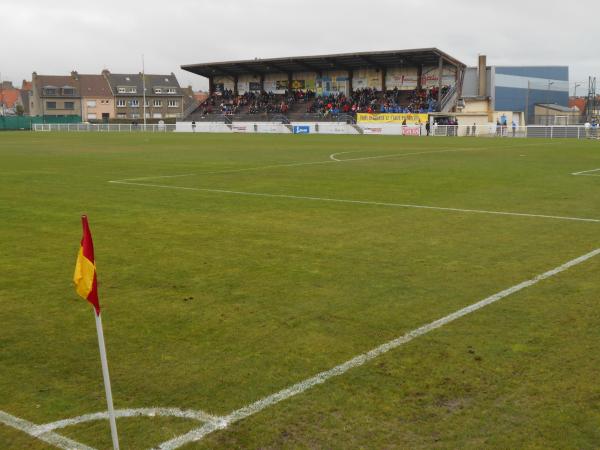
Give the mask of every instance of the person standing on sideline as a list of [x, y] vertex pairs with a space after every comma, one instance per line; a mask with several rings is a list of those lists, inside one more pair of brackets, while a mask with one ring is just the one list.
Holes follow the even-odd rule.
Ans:
[[426, 130], [426, 135], [429, 136], [430, 136], [431, 126], [429, 121], [427, 121], [425, 126]]
[[196, 122], [194, 121], [192, 121], [192, 124], [191, 124], [193, 132], [197, 131], [196, 130]]
[[515, 137], [516, 137], [516, 133], [517, 127], [516, 123], [513, 119], [512, 124], [512, 136]]

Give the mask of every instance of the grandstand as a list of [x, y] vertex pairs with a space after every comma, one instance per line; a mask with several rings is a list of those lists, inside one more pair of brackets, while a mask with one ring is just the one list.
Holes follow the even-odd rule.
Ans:
[[209, 97], [188, 115], [187, 120], [225, 121], [264, 120], [287, 122], [295, 120], [344, 121], [353, 121], [357, 113], [436, 113], [453, 111], [461, 94], [465, 64], [436, 48], [403, 50], [247, 60], [182, 65], [182, 69], [207, 78], [209, 82]]

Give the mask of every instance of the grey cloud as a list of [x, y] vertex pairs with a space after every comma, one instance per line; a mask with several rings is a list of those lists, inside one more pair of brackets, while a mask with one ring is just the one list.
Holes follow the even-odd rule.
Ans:
[[2, 0], [2, 16], [12, 18], [4, 21], [2, 54], [0, 69], [3, 78], [15, 81], [31, 77], [31, 72], [60, 74], [75, 69], [83, 73], [99, 73], [105, 66], [115, 72], [137, 72], [141, 70], [141, 54], [145, 55], [147, 72], [175, 72], [183, 86], [192, 83], [195, 88], [206, 88], [206, 80], [178, 69], [181, 64], [231, 59], [427, 47], [438, 47], [470, 65], [474, 65], [478, 52], [487, 54], [492, 65], [523, 65], [558, 64], [571, 66], [571, 82], [587, 80], [588, 75], [600, 75], [600, 61], [593, 50], [600, 39], [600, 28], [586, 25], [597, 6], [597, 0], [580, 0], [571, 4], [556, 0], [508, 0], [502, 1], [476, 0], [348, 0], [341, 2], [306, 0], [295, 2], [268, 0], [229, 0], [211, 1], [174, 0], [170, 2], [147, 0], [88, 2], [61, 0], [50, 2], [46, 0]]

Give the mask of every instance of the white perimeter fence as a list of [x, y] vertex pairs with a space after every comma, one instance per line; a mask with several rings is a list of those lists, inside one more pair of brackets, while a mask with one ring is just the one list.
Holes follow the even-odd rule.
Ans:
[[[33, 131], [86, 132], [151, 132], [244, 133], [315, 134], [354, 134], [424, 136], [428, 135], [425, 125], [405, 125], [389, 123], [377, 124], [351, 124], [332, 122], [302, 122], [287, 124], [275, 122], [235, 122], [228, 124], [221, 122], [198, 122], [194, 128], [191, 122], [179, 122], [175, 124], [134, 125], [130, 124], [34, 124]], [[429, 131], [429, 136], [517, 138], [545, 138], [549, 139], [564, 138], [584, 139], [593, 138], [600, 138], [600, 128], [587, 128], [583, 126], [546, 126], [540, 125], [513, 127], [499, 127], [494, 124], [469, 126], [455, 125], [432, 125]]]
[[33, 131], [82, 132], [173, 132], [176, 128], [176, 124], [150, 124], [146, 125], [140, 124], [98, 124], [77, 123], [73, 124], [33, 124]]

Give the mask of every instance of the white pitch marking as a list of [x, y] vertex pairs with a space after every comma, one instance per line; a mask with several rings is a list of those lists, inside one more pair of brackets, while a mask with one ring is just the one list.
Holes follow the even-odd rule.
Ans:
[[[343, 154], [362, 152], [364, 150], [358, 150], [331, 154], [329, 160], [306, 162], [300, 162], [279, 164], [237, 169], [229, 169], [197, 173], [160, 176], [153, 176], [137, 178], [133, 178], [116, 180], [110, 180], [111, 183], [117, 182], [149, 180], [163, 178], [175, 178], [199, 175], [222, 174], [261, 170], [274, 168], [303, 166], [310, 165], [326, 164], [334, 162], [346, 162], [398, 157], [437, 153], [489, 150], [498, 148], [496, 147], [470, 147], [468, 148], [444, 148], [440, 150], [410, 153], [403, 153], [346, 159], [338, 159], [334, 157]], [[506, 146], [500, 148], [510, 148], [517, 147], [516, 145]], [[530, 144], [525, 147], [535, 146], [540, 144]]]
[[471, 151], [488, 150], [501, 148], [530, 147], [547, 144], [530, 144], [526, 145], [509, 145], [501, 147], [481, 147], [455, 148], [447, 147], [440, 150], [410, 153], [404, 153], [347, 159], [341, 160], [334, 157], [343, 154], [362, 152], [364, 150], [358, 150], [331, 154], [328, 160], [309, 162], [302, 162], [278, 164], [238, 169], [228, 169], [215, 171], [175, 175], [155, 176], [117, 180], [112, 180], [108, 182], [133, 181], [148, 180], [162, 178], [174, 178], [198, 175], [221, 174], [260, 170], [283, 167], [291, 167], [309, 165], [325, 164], [333, 162], [345, 162], [397, 157], [408, 156], [412, 156], [424, 154], [467, 151]]
[[[194, 420], [202, 422], [207, 422], [218, 421], [219, 418], [198, 410], [182, 410], [178, 408], [140, 408], [136, 409], [123, 409], [114, 411], [117, 418], [126, 418], [143, 416], [152, 417], [158, 416], [165, 417], [174, 417]], [[38, 429], [46, 432], [71, 426], [86, 422], [101, 420], [108, 420], [108, 411], [87, 414], [67, 419], [57, 421], [37, 426]]]
[[329, 156], [335, 161], [338, 162], [347, 162], [367, 160], [376, 159], [381, 159], [398, 157], [411, 156], [431, 154], [444, 153], [456, 152], [461, 151], [471, 151], [488, 150], [493, 148], [487, 147], [476, 147], [472, 148], [453, 148], [438, 150], [427, 151], [423, 152], [405, 153], [394, 154], [388, 155], [381, 155], [375, 156], [354, 158], [342, 159], [337, 159], [332, 157], [343, 154], [354, 153], [361, 152], [359, 151], [355, 151], [339, 153], [334, 154]]
[[343, 152], [331, 154], [329, 157], [332, 160], [338, 162], [342, 162], [342, 160], [337, 159], [336, 156], [350, 153], [354, 153], [350, 151], [346, 152]]
[[162, 450], [173, 450], [191, 442], [200, 440], [207, 435], [217, 430], [225, 428], [232, 424], [259, 412], [282, 401], [299, 394], [334, 377], [339, 376], [351, 369], [363, 365], [373, 359], [378, 357], [415, 339], [430, 332], [520, 291], [561, 273], [600, 254], [599, 248], [526, 281], [504, 290], [421, 327], [413, 330], [398, 338], [381, 345], [365, 353], [359, 355], [329, 370], [325, 371], [237, 410], [223, 417], [221, 421], [207, 423], [201, 427], [161, 444], [158, 448]]
[[[573, 173], [571, 174], [574, 175], [581, 175], [588, 174], [592, 172], [596, 172], [600, 171], [600, 168], [596, 169], [589, 170]], [[597, 175], [590, 175], [593, 176], [599, 176]]]
[[585, 218], [525, 213], [481, 210], [431, 206], [370, 201], [327, 198], [281, 194], [260, 193], [219, 189], [200, 188], [176, 186], [161, 185], [145, 183], [134, 183], [122, 181], [110, 181], [108, 183], [138, 186], [180, 190], [196, 191], [237, 195], [276, 198], [330, 202], [352, 204], [369, 205], [391, 207], [420, 209], [469, 213], [537, 218], [585, 222], [600, 223], [600, 219]]
[[21, 431], [37, 439], [45, 442], [61, 449], [68, 450], [94, 450], [93, 448], [53, 432], [47, 430], [40, 426], [28, 421], [9, 414], [0, 410], [0, 422], [17, 430]]
[[190, 174], [169, 175], [159, 176], [151, 176], [147, 177], [133, 178], [121, 180], [119, 181], [134, 181], [149, 180], [153, 179], [172, 178], [176, 178], [192, 176], [197, 175], [193, 173], [188, 173]]
[[[430, 153], [432, 152], [406, 153], [396, 154], [343, 160], [332, 158], [332, 156], [349, 153], [360, 152], [358, 151], [346, 152], [330, 155], [330, 160], [276, 164], [255, 167], [236, 169], [229, 169], [214, 171], [176, 175], [154, 176], [116, 180], [112, 180], [109, 182], [126, 181], [138, 181], [165, 178], [175, 178], [192, 176], [197, 175], [223, 174], [262, 170], [266, 169], [288, 167], [293, 167], [311, 165], [327, 164], [335, 162], [356, 161], [365, 159], [401, 157], [402, 156], [410, 156]], [[489, 147], [479, 147], [477, 148], [458, 148], [443, 150], [441, 152], [475, 151], [478, 150], [486, 150], [491, 148]], [[437, 153], [441, 150], [433, 151], [433, 153]]]

